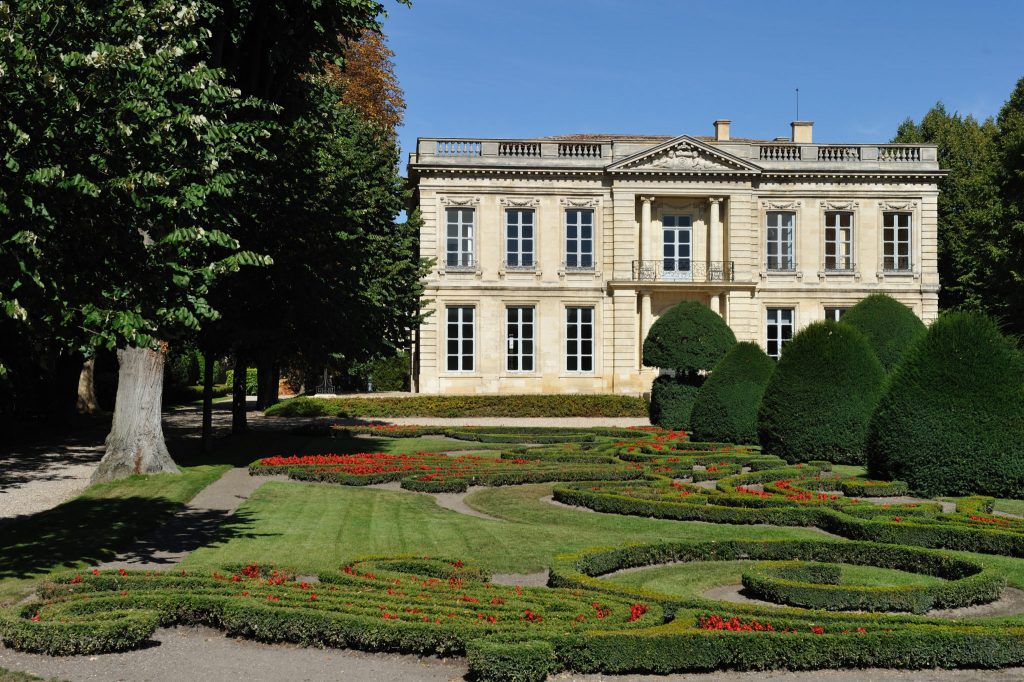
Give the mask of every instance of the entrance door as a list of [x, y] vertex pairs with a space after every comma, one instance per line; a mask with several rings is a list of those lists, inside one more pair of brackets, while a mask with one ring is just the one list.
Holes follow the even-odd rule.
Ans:
[[692, 228], [690, 216], [679, 216], [669, 215], [663, 217], [663, 270], [665, 279], [692, 281], [691, 257], [692, 241]]

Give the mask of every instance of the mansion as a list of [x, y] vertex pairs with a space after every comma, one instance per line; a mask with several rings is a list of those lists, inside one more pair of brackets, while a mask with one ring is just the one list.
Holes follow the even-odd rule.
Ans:
[[420, 252], [435, 263], [425, 282], [424, 320], [415, 339], [413, 390], [433, 394], [615, 393], [640, 394], [648, 391], [659, 370], [643, 367], [642, 342], [654, 319], [683, 300], [701, 301], [723, 317], [739, 340], [755, 341], [773, 357], [803, 325], [822, 319], [836, 319], [867, 294], [885, 292], [906, 305], [928, 324], [938, 315], [937, 200], [940, 171], [934, 145], [814, 144], [811, 122], [794, 121], [788, 138], [758, 140], [730, 137], [730, 121], [718, 120], [714, 136], [581, 135], [519, 140], [421, 138], [409, 159], [409, 178], [422, 219]]

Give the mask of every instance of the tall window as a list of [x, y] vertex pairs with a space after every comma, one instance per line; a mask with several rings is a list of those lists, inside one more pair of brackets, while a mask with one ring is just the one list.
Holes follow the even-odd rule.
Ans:
[[849, 271], [854, 269], [853, 248], [853, 213], [849, 211], [826, 211], [825, 216], [825, 258], [824, 269], [835, 271]]
[[566, 307], [566, 369], [570, 372], [592, 372], [594, 368], [594, 327], [593, 323], [594, 309], [590, 307]]
[[825, 319], [827, 320], [840, 321], [842, 317], [848, 309], [844, 307], [825, 307]]
[[766, 351], [769, 356], [776, 359], [780, 357], [783, 345], [793, 337], [794, 310], [790, 308], [768, 308], [766, 334], [767, 344]]
[[677, 279], [688, 279], [692, 278], [691, 263], [691, 256], [692, 228], [690, 216], [665, 215], [662, 219], [663, 229], [663, 270], [666, 278]]
[[450, 268], [475, 268], [474, 245], [474, 208], [447, 208], [446, 213], [446, 265]]
[[594, 211], [590, 209], [568, 209], [566, 213], [566, 267], [570, 269], [594, 269], [594, 224]]
[[507, 267], [529, 269], [534, 268], [534, 211], [530, 209], [512, 209], [506, 211], [506, 255], [505, 262]]
[[507, 366], [507, 372], [532, 372], [534, 368], [534, 307], [521, 306], [506, 308]]
[[912, 269], [911, 248], [911, 236], [912, 214], [904, 212], [884, 212], [883, 217], [883, 271], [908, 271]]
[[766, 266], [768, 270], [790, 271], [795, 269], [794, 250], [794, 236], [795, 212], [769, 211], [766, 217], [767, 236], [766, 234], [767, 262]]
[[474, 371], [475, 341], [474, 308], [467, 306], [448, 306], [446, 312], [447, 370], [455, 372], [469, 372]]

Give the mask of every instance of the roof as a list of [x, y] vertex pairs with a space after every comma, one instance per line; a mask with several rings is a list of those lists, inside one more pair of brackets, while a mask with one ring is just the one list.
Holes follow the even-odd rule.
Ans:
[[[542, 139], [561, 141], [587, 141], [614, 140], [648, 142], [662, 142], [674, 139], [678, 136], [670, 135], [646, 135], [581, 133], [574, 134], [547, 136]], [[730, 137], [729, 142], [766, 144], [764, 143], [777, 143], [777, 140], [752, 138]], [[717, 141], [714, 136], [702, 136], [689, 136], [700, 141], [713, 143]]]

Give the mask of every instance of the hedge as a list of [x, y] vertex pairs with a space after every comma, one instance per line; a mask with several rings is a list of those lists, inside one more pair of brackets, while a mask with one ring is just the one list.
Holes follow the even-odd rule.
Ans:
[[665, 429], [678, 430], [689, 430], [691, 414], [700, 387], [699, 383], [693, 383], [686, 379], [673, 376], [664, 375], [656, 378], [653, 383], [648, 415], [651, 423]]
[[369, 417], [373, 418], [408, 417], [647, 417], [647, 401], [635, 396], [558, 394], [554, 395], [526, 395], [462, 396], [418, 395], [407, 397], [358, 398], [315, 398], [303, 396], [283, 401], [266, 410], [267, 415], [287, 417]]
[[886, 371], [891, 372], [898, 363], [904, 353], [914, 341], [925, 333], [926, 327], [913, 311], [886, 294], [872, 294], [856, 304], [843, 315], [842, 322], [855, 328], [864, 334]]
[[777, 367], [765, 390], [758, 415], [758, 433], [762, 449], [792, 462], [824, 459], [843, 464], [863, 464], [868, 424], [883, 389], [885, 372], [863, 334], [849, 326], [831, 321], [822, 321], [810, 325], [797, 334], [785, 347]]
[[723, 441], [742, 444], [758, 444], [757, 414], [763, 393], [775, 368], [775, 364], [756, 343], [743, 342], [735, 345], [714, 368], [710, 375], [697, 392], [689, 422], [692, 439], [708, 441]]
[[912, 490], [926, 496], [960, 496], [977, 494], [1013, 498], [1024, 496], [1024, 356], [990, 319], [978, 313], [952, 312], [943, 314], [907, 352], [903, 361], [895, 371], [871, 421], [868, 442], [868, 466], [872, 477], [905, 479]]
[[723, 319], [706, 305], [695, 301], [684, 301], [667, 310], [654, 321], [643, 343], [643, 362], [645, 366], [672, 370], [680, 374], [687, 375], [710, 371], [736, 343], [735, 335]]
[[[258, 392], [258, 369], [249, 366], [246, 370], [246, 395], [256, 395]], [[234, 369], [228, 369], [225, 373], [225, 384], [230, 387], [233, 386], [234, 376]]]

